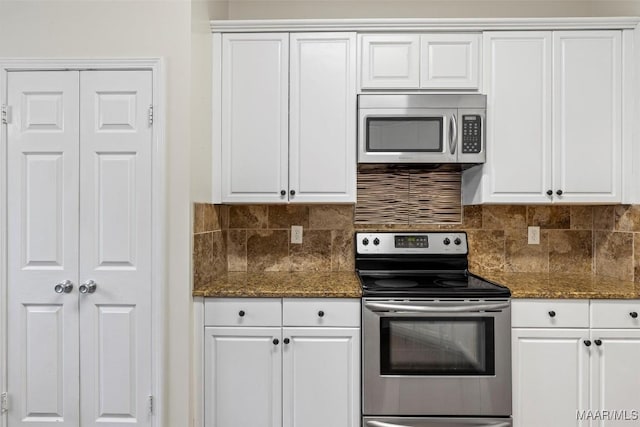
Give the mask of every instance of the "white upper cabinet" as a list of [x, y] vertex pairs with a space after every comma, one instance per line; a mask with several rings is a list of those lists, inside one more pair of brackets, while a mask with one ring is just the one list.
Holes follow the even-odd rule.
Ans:
[[355, 83], [356, 65], [355, 33], [300, 33], [291, 35], [290, 111], [289, 158], [289, 200], [299, 202], [355, 202], [356, 186], [356, 91]]
[[225, 34], [222, 39], [222, 188], [223, 202], [276, 202], [282, 200], [281, 192], [288, 188], [288, 38], [288, 34], [282, 33], [267, 34]]
[[420, 49], [420, 87], [424, 89], [477, 89], [479, 85], [480, 53], [481, 34], [430, 34], [421, 36]]
[[454, 89], [477, 90], [479, 86], [480, 48], [481, 35], [476, 33], [456, 34], [440, 33], [436, 34], [387, 34], [377, 35], [367, 34], [360, 36], [361, 60], [361, 89]]
[[554, 119], [553, 124], [554, 158], [553, 195], [555, 200], [562, 202], [621, 202], [621, 153], [622, 147], [621, 92], [621, 31], [574, 31], [568, 32], [555, 32], [553, 36], [554, 48], [554, 90], [553, 103]]
[[592, 31], [522, 32], [485, 32], [484, 37], [484, 71], [487, 96], [487, 160], [484, 165], [465, 171], [463, 178], [464, 203], [621, 203], [622, 157], [622, 60], [621, 31]]
[[382, 35], [361, 35], [361, 89], [382, 89], [386, 88], [401, 89], [415, 89], [419, 87], [419, 77], [420, 35], [395, 34], [386, 34]]
[[222, 53], [221, 158], [222, 182], [221, 201], [228, 203], [262, 203], [315, 202], [354, 203], [356, 188], [356, 160], [355, 156], [356, 126], [356, 50], [355, 33], [274, 33], [258, 34], [223, 34], [222, 39]]

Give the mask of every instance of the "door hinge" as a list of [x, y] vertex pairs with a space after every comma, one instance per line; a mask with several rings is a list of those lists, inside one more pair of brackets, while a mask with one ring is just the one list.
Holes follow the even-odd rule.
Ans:
[[8, 105], [3, 104], [0, 108], [1, 120], [2, 124], [8, 124], [10, 121], [10, 109]]
[[9, 400], [7, 392], [4, 392], [0, 394], [0, 412], [3, 414], [9, 411]]
[[148, 116], [149, 126], [152, 126], [154, 121], [154, 116], [153, 105], [150, 105], [149, 108]]
[[151, 416], [153, 414], [154, 406], [154, 402], [153, 397], [154, 396], [150, 395], [148, 397], [148, 411]]

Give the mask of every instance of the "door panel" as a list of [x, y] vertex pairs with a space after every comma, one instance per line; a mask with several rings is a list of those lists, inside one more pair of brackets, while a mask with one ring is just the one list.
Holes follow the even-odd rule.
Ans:
[[[78, 145], [79, 141], [78, 72], [48, 72], [8, 72], [8, 104], [12, 107], [14, 117], [7, 127], [8, 143], [8, 280], [8, 391], [12, 398], [12, 409], [8, 414], [9, 426], [47, 426], [78, 427], [78, 377], [79, 355], [77, 282], [78, 276]], [[54, 286], [66, 280], [71, 281], [74, 287], [71, 293], [55, 293]]]
[[152, 129], [148, 122], [148, 110], [152, 102], [152, 80], [150, 71], [88, 71], [81, 73], [80, 174], [81, 215], [80, 224], [80, 283], [93, 280], [97, 286], [94, 293], [80, 294], [81, 363], [80, 367], [82, 406], [82, 427], [128, 425], [149, 426], [151, 417], [147, 410], [151, 388], [151, 304], [151, 161]]
[[[281, 376], [282, 372], [281, 331], [279, 327], [262, 328], [230, 327], [207, 327], [205, 331], [205, 425], [209, 427], [281, 427], [282, 387]], [[278, 344], [273, 344], [276, 338]]]

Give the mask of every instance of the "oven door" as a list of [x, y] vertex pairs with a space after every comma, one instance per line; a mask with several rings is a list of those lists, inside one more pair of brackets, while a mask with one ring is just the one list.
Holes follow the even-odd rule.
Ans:
[[383, 417], [365, 417], [363, 420], [363, 427], [512, 427], [512, 420], [509, 418], [420, 418], [413, 418], [407, 417], [403, 418]]
[[509, 299], [493, 300], [447, 300], [437, 301], [424, 299], [396, 300], [365, 298], [363, 306], [363, 414], [368, 415], [491, 416], [511, 416], [511, 388], [510, 303]]
[[398, 108], [394, 109], [360, 109], [359, 116], [359, 144], [358, 163], [457, 163], [458, 140], [457, 109], [419, 109], [415, 108], [407, 109]]

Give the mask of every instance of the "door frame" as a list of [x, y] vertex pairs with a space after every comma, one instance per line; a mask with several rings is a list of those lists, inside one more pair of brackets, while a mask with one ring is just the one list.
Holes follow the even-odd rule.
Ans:
[[[8, 72], [15, 71], [94, 70], [146, 70], [152, 72], [153, 114], [152, 143], [152, 216], [151, 220], [152, 232], [151, 240], [152, 284], [151, 306], [152, 318], [152, 388], [150, 392], [153, 397], [152, 427], [164, 426], [164, 396], [167, 362], [165, 354], [166, 328], [167, 271], [165, 267], [167, 258], [166, 247], [166, 190], [165, 91], [164, 62], [162, 58], [51, 59], [43, 58], [24, 59], [16, 58], [0, 58], [0, 104], [7, 104], [8, 82]], [[7, 391], [7, 325], [8, 293], [7, 258], [8, 254], [7, 223], [8, 210], [7, 203], [7, 127], [0, 124], [0, 194], [0, 273], [0, 393]], [[0, 415], [0, 427], [7, 427], [7, 414], [3, 412]]]

